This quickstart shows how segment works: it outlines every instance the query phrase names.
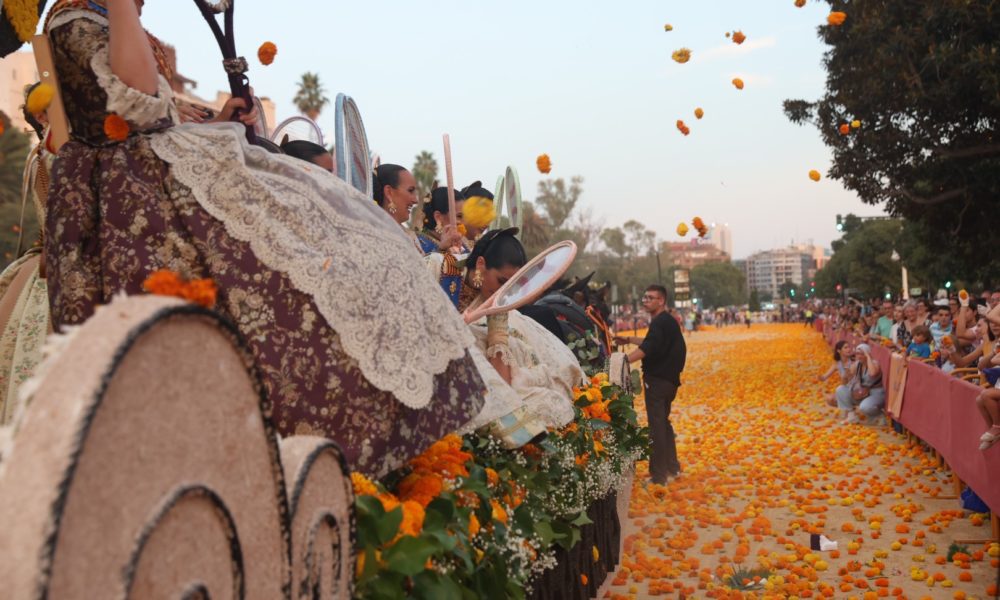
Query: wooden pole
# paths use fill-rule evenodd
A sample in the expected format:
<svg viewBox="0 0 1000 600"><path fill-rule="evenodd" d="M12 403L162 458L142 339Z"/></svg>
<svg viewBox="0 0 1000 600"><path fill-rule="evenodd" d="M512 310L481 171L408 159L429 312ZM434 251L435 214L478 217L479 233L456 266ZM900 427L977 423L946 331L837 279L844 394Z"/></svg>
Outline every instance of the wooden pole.
<svg viewBox="0 0 1000 600"><path fill-rule="evenodd" d="M452 228L457 228L456 213L456 207L454 182L451 151L450 144L450 138L448 134L444 134L443 137L444 150L446 173L449 216L449 221Z"/></svg>

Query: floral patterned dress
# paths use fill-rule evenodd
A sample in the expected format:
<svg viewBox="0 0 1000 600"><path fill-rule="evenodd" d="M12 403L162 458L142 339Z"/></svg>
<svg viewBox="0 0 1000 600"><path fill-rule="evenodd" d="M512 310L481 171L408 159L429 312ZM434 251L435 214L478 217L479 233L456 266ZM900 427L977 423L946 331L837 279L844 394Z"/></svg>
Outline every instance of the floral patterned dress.
<svg viewBox="0 0 1000 600"><path fill-rule="evenodd" d="M128 87L109 69L108 22L100 13L70 8L50 17L47 27L73 139L61 148L53 169L45 236L51 313L55 328L81 323L117 293L140 294L145 277L159 269L171 269L187 277L212 278L219 288L217 310L236 324L252 351L267 394L269 415L281 435L310 434L330 437L340 445L353 469L379 477L476 416L483 402L483 384L468 352L474 340L438 286L428 277L413 243L381 209L332 175L312 165L247 145L241 125L181 125L165 78L155 96ZM131 133L125 142L112 142L103 131L104 119L113 112L128 121Z"/></svg>

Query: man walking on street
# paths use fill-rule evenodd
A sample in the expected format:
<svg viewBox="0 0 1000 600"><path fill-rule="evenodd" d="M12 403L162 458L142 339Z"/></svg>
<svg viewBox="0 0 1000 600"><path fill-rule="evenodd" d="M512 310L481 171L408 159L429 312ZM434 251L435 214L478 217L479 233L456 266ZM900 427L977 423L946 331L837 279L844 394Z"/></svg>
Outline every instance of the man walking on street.
<svg viewBox="0 0 1000 600"><path fill-rule="evenodd" d="M616 343L634 343L640 346L627 355L629 362L642 361L646 410L652 444L652 449L649 470L652 482L664 485L668 480L679 476L681 469L677 457L674 431L669 419L672 404L680 384L680 375L686 362L686 345L678 323L666 310L667 291L662 285L649 285L642 298L642 304L652 318L645 338L631 337L616 337Z"/></svg>

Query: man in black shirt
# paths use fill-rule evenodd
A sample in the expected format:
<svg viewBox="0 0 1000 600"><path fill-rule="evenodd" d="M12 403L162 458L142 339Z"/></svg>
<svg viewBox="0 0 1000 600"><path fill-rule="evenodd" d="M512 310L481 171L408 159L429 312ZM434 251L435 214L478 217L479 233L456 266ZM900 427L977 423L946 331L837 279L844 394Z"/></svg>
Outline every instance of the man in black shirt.
<svg viewBox="0 0 1000 600"><path fill-rule="evenodd" d="M667 291L662 285L650 285L642 298L643 307L650 313L651 321L645 338L631 337L617 337L615 342L639 344L639 348L628 354L629 362L642 361L646 409L652 444L652 450L649 468L651 478L654 483L663 484L679 475L681 470L677 457L674 431L669 419L672 402L675 398L686 359L686 345L678 323L666 310Z"/></svg>

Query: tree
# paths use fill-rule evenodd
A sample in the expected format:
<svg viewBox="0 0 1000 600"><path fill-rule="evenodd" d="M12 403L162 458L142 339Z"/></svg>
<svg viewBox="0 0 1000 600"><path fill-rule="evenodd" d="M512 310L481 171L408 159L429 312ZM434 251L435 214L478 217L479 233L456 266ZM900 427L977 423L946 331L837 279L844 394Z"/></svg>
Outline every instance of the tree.
<svg viewBox="0 0 1000 600"><path fill-rule="evenodd" d="M298 85L297 91L293 99L294 105L307 117L315 121L325 106L329 104L330 100L325 94L325 90L320 81L318 74L307 72L302 75Z"/></svg>
<svg viewBox="0 0 1000 600"><path fill-rule="evenodd" d="M544 210L550 224L555 230L561 229L570 217L582 193L582 186L583 178L575 175L571 180L568 188L562 178L540 181L538 187L538 195L535 202L538 207Z"/></svg>
<svg viewBox="0 0 1000 600"><path fill-rule="evenodd" d="M30 150L31 138L11 126L9 118L0 111L0 119L3 125L3 132L0 136L0 251L3 257L3 263L7 263L16 258L15 254L19 232L21 211L22 184L25 161ZM33 202L29 199L24 211L24 233L21 251L29 247L38 239L39 230Z"/></svg>
<svg viewBox="0 0 1000 600"><path fill-rule="evenodd" d="M1000 31L1000 13L992 0L886 2L878 0L828 0L834 10L845 10L849 16L843 26L820 26L819 35L830 47L824 58L827 75L827 91L818 101L786 100L785 112L793 122L814 124L835 156L829 175L857 193L865 203L884 206L890 214L904 218L947 242L938 245L936 256L948 255L951 264L960 270L952 276L988 283L1000 280L1000 262L981 255L982 248L997 248L1000 231L994 224L1000 203L1000 142L994 136L1000 128ZM847 136L838 131L848 123ZM850 127L857 118L860 128Z"/></svg>
<svg viewBox="0 0 1000 600"><path fill-rule="evenodd" d="M795 301L801 292L801 285L797 285L790 281L784 281L779 287L779 297L783 299L788 299L792 301Z"/></svg>
<svg viewBox="0 0 1000 600"><path fill-rule="evenodd" d="M830 260L816 275L817 294L828 297L837 295L836 285L857 290L867 297L881 296L887 289L898 293L900 285L900 265L891 258L900 236L902 221L895 219L860 221L855 218L846 225L842 239L832 242L834 253Z"/></svg>
<svg viewBox="0 0 1000 600"><path fill-rule="evenodd" d="M696 266L690 270L691 287L693 296L699 298L701 305L710 308L730 306L743 304L747 299L745 285L746 281L742 270L729 262L714 262Z"/></svg>
<svg viewBox="0 0 1000 600"><path fill-rule="evenodd" d="M422 198L431 192L437 179L438 171L438 164L432 153L426 150L420 152L416 157L412 172L417 183L417 188L418 198Z"/></svg>
<svg viewBox="0 0 1000 600"><path fill-rule="evenodd" d="M547 219L537 211L533 203L526 201L522 205L522 225L520 237L529 255L534 255L549 246L552 242L552 228Z"/></svg>

